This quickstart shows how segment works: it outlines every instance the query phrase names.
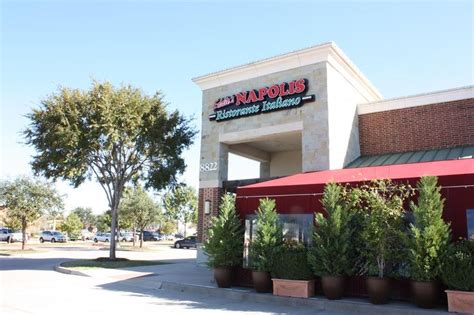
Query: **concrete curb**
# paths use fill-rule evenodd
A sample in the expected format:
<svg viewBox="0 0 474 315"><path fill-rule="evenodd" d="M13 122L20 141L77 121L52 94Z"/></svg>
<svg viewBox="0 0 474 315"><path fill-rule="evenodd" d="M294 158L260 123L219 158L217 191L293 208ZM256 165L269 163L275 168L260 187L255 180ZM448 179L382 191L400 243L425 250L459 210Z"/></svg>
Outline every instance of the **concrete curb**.
<svg viewBox="0 0 474 315"><path fill-rule="evenodd" d="M413 305L406 303L394 302L383 305L377 305L356 299L328 300L322 297L302 298L282 297L269 294L260 294L244 289L232 288L226 289L208 286L185 284L166 281L162 281L157 284L158 289L169 290L188 293L196 293L216 297L232 299L242 301L248 301L297 307L302 305L314 307L315 311L325 311L329 312L354 314L395 315L403 314L410 315L425 315L448 314L446 310L438 309L421 309Z"/></svg>
<svg viewBox="0 0 474 315"><path fill-rule="evenodd" d="M82 276L86 277L90 277L91 276L87 274L80 271L71 269L69 268L63 267L60 265L56 265L55 267L54 265L54 270L61 273L72 275Z"/></svg>

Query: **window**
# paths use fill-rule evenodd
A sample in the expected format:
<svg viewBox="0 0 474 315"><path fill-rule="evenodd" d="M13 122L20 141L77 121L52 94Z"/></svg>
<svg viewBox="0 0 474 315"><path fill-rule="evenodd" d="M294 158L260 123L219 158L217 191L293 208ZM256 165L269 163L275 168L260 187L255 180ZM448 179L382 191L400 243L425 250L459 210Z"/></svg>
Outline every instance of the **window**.
<svg viewBox="0 0 474 315"><path fill-rule="evenodd" d="M311 237L313 222L313 214L279 214L279 219L282 226L285 239L303 243L307 245L311 244ZM248 246L254 238L257 230L257 215L247 215L245 221L244 250L243 257L244 255L244 263L245 267L248 267L249 259Z"/></svg>
<svg viewBox="0 0 474 315"><path fill-rule="evenodd" d="M474 209L467 209L466 211L467 229L467 238L470 240L474 240Z"/></svg>

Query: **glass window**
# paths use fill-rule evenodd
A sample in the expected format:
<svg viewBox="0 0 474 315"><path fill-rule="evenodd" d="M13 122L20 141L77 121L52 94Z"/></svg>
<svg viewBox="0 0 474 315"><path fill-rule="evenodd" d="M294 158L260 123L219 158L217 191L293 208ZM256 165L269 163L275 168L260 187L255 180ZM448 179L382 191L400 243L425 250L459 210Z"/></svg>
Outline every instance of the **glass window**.
<svg viewBox="0 0 474 315"><path fill-rule="evenodd" d="M467 238L470 240L474 240L474 209L468 209L466 210L467 228Z"/></svg>
<svg viewBox="0 0 474 315"><path fill-rule="evenodd" d="M313 214L279 214L279 219L282 226L285 239L303 243L306 245L310 244L312 239L311 237L313 222ZM257 231L257 215L247 215L245 221L244 250L243 257L244 255L244 266L248 267L249 260L248 246L254 238Z"/></svg>

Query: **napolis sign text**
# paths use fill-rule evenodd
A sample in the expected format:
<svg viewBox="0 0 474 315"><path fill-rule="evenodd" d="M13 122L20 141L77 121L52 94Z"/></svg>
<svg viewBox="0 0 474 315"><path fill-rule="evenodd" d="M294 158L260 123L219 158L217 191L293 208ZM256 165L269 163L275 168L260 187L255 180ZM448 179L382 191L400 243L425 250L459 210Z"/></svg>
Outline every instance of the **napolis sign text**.
<svg viewBox="0 0 474 315"><path fill-rule="evenodd" d="M291 81L273 85L269 87L263 87L257 90L252 90L239 93L219 99L214 104L214 113L209 116L209 119L219 121L232 119L264 113L279 110L294 108L302 106L305 102L314 101L315 95L305 95L308 88L308 81L305 79Z"/></svg>

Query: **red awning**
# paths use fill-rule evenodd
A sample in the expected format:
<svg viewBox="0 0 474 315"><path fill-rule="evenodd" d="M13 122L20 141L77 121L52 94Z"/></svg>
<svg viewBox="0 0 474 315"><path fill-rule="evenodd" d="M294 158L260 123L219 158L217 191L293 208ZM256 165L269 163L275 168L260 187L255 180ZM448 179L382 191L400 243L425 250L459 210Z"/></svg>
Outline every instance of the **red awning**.
<svg viewBox="0 0 474 315"><path fill-rule="evenodd" d="M290 189L287 193L307 192L307 186L315 186L324 185L329 182L347 183L368 181L376 179L408 179L419 178L423 176L436 176L440 177L458 175L462 175L474 184L474 159L469 159L440 161L420 163L391 165L372 167L343 169L304 173L297 174L277 179L241 187L237 189L237 195L241 196L250 195L254 195L254 193L263 193L265 190L270 193L276 188L280 189L285 187L290 188L298 187L298 190Z"/></svg>

